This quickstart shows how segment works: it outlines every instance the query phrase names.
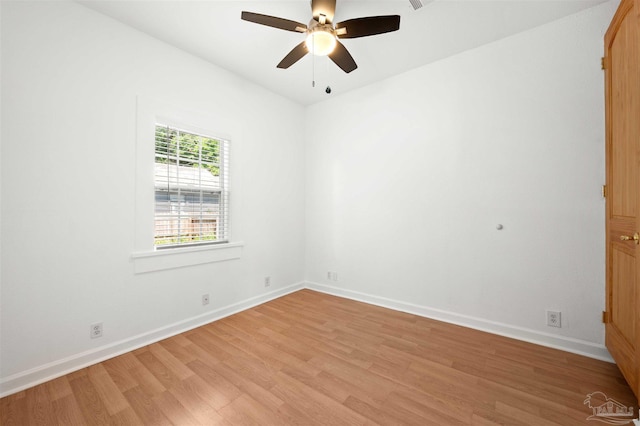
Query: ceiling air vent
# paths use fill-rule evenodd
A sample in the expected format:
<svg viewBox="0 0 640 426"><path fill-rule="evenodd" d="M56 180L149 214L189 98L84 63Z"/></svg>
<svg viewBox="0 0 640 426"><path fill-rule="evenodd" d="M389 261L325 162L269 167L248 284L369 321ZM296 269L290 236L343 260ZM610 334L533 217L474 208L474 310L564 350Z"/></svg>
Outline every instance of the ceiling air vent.
<svg viewBox="0 0 640 426"><path fill-rule="evenodd" d="M416 10L422 7L423 5L421 1L419 0L409 0L414 9L415 10Z"/></svg>

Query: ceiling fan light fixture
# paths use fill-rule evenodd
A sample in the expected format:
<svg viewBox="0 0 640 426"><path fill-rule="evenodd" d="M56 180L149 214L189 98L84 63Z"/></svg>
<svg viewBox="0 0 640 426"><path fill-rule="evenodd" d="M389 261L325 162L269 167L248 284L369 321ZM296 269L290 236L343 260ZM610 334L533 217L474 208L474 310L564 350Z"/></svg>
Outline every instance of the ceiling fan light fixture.
<svg viewBox="0 0 640 426"><path fill-rule="evenodd" d="M338 42L334 33L323 28L319 28L317 29L312 29L307 36L305 43L309 51L318 56L325 56L333 52Z"/></svg>

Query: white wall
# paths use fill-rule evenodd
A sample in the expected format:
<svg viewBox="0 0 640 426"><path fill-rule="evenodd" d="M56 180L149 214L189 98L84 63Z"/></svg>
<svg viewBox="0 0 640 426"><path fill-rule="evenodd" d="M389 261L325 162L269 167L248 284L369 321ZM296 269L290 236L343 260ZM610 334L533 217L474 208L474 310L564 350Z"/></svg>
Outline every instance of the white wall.
<svg viewBox="0 0 640 426"><path fill-rule="evenodd" d="M424 314L488 330L607 358L600 319L604 304L604 202L599 193L604 180L604 128L603 73L600 68L604 33L617 5L615 1L309 107L307 111L306 240L307 279L313 288ZM545 309L562 311L562 329L546 327ZM338 281L327 280L327 271L337 271ZM327 124L322 132L316 132L318 119Z"/></svg>
<svg viewBox="0 0 640 426"><path fill-rule="evenodd" d="M2 156L1 160L2 223L2 286L0 394L146 341L290 290L303 281L304 254L303 109L298 105L77 4L70 2L2 2ZM232 239L245 241L241 259L144 274L133 274L136 129L136 97L176 103L203 114L209 114L241 131L231 135L233 183L231 195L237 209L232 214ZM89 340L89 324L100 321L105 325L102 339ZM203 308L200 295L211 294L211 304ZM271 276L270 294L264 289L263 277Z"/></svg>

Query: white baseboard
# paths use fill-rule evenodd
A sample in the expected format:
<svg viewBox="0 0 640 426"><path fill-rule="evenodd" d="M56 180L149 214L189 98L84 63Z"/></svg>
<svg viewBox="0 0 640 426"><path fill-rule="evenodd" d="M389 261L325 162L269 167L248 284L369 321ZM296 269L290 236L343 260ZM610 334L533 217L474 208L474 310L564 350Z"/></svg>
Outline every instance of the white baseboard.
<svg viewBox="0 0 640 426"><path fill-rule="evenodd" d="M421 306L401 301L312 282L306 282L306 288L317 291L416 315L458 325L491 333L573 353L604 361L613 363L614 361L605 346L591 342L515 326L425 306Z"/></svg>
<svg viewBox="0 0 640 426"><path fill-rule="evenodd" d="M77 354L3 378L0 382L0 398L45 382L136 349L215 321L304 288L304 283L297 283L286 287L263 294L178 322L85 352Z"/></svg>
<svg viewBox="0 0 640 426"><path fill-rule="evenodd" d="M546 333L442 310L331 286L310 282L300 282L281 289L260 295L178 322L132 337L21 372L7 377L0 380L0 398L9 395L125 353L229 316L304 288L412 314L458 325L553 348L609 362L614 362L605 346L590 342Z"/></svg>

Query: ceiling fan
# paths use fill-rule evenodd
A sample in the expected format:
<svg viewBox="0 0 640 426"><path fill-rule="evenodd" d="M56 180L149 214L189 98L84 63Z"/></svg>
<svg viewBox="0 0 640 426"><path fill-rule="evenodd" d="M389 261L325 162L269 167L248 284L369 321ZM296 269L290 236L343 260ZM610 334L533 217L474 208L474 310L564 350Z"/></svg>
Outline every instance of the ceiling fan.
<svg viewBox="0 0 640 426"><path fill-rule="evenodd" d="M336 0L311 0L312 18L309 25L286 19L255 13L243 11L241 16L243 20L279 29L306 34L306 39L291 50L276 67L284 69L288 68L310 52L318 56L327 56L339 67L345 72L348 73L356 69L357 65L352 57L345 47L338 39L356 38L380 34L398 30L400 23L400 15L394 15L365 17L352 19L333 24L336 5Z"/></svg>

